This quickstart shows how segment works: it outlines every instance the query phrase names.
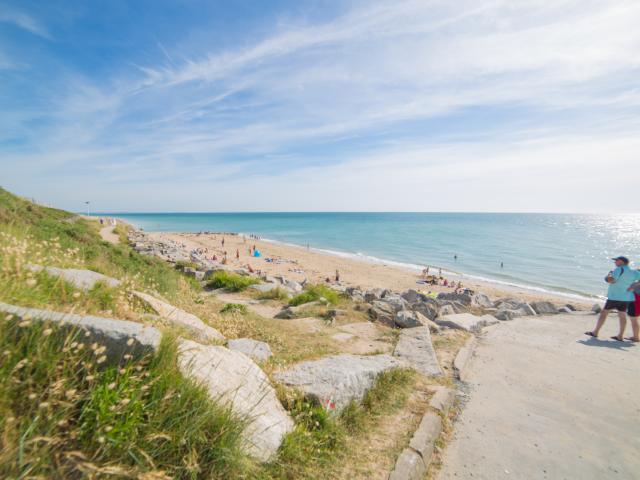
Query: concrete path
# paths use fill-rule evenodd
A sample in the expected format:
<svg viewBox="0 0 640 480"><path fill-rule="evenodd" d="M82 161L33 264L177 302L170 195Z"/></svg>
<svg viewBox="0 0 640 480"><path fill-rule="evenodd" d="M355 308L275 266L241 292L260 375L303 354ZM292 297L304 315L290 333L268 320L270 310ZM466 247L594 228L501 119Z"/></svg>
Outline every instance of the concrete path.
<svg viewBox="0 0 640 480"><path fill-rule="evenodd" d="M114 244L118 244L120 240L118 235L114 232L115 226L111 225L107 225L100 229L100 235L102 239L110 243Z"/></svg>
<svg viewBox="0 0 640 480"><path fill-rule="evenodd" d="M454 427L454 438L444 453L443 467L438 476L439 480L460 479L640 479L640 344L622 343L607 339L616 332L618 320L611 315L600 339L589 339L581 333L594 327L596 315L578 314L522 318L490 327L481 340L470 366L470 398Z"/></svg>

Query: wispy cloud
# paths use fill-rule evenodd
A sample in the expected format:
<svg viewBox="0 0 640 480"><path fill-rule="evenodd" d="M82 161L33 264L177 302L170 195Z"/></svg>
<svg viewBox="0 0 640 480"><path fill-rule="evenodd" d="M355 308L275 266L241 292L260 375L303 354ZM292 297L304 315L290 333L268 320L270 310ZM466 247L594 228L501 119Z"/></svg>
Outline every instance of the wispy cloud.
<svg viewBox="0 0 640 480"><path fill-rule="evenodd" d="M499 183L522 185L517 176L545 180L551 205L570 205L560 181L551 178L554 170L568 171L589 157L589 168L578 169L586 186L586 171L599 181L596 152L605 157L607 147L619 156L606 159L640 178L640 168L628 160L639 134L640 92L637 81L640 70L640 2L627 0L489 1L407 1L359 2L352 10L318 24L307 19L272 26L268 35L243 45L223 48L212 42L209 52L192 52L188 44L154 38L145 48L158 54L114 64L108 76L74 72L57 79L55 92L31 108L5 135L22 139L20 148L5 149L18 174L82 176L90 189L100 185L135 185L134 192L158 188L156 208L171 209L163 183L170 178L175 192L185 197L176 203L187 209L219 209L219 196L199 208L202 197L191 196L202 187L226 192L230 185L265 194L293 189L308 193L299 208L325 205L326 192L337 191L346 209L386 209L380 205L384 179L411 186L438 184L436 199L448 198L443 184L457 189L468 178L496 187L492 196L477 197L480 186L456 191L454 205L493 209L511 188L498 189ZM430 195L402 195L399 187L388 209L431 209L434 204ZM532 188L523 188L521 208L540 203ZM585 210L598 207L592 195L575 190ZM268 207L295 209L276 195ZM231 202L226 209L251 207ZM141 201L131 192L127 201ZM368 182L358 182L365 171Z"/></svg>
<svg viewBox="0 0 640 480"><path fill-rule="evenodd" d="M51 38L49 33L40 22L31 16L19 11L11 9L7 6L0 5L0 23L3 22L10 23L33 34L47 39Z"/></svg>

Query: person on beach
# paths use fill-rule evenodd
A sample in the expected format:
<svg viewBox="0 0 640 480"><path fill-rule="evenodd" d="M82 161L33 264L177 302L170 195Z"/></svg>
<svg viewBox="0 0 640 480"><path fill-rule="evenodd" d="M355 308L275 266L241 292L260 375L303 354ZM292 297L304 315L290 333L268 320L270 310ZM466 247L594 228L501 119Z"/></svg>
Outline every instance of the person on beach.
<svg viewBox="0 0 640 480"><path fill-rule="evenodd" d="M340 274L338 269L336 269L335 275L335 279L336 283L339 283L340 279Z"/></svg>
<svg viewBox="0 0 640 480"><path fill-rule="evenodd" d="M620 256L612 259L615 263L616 268L605 277L605 282L609 283L608 290L607 299L598 319L595 329L592 331L585 332L586 335L597 338L610 312L615 309L618 313L620 327L618 335L610 338L619 341L624 341L624 331L626 327L627 313L630 303L634 301L634 293L631 287L637 280L639 280L637 271L633 270L629 267L629 259L623 256Z"/></svg>
<svg viewBox="0 0 640 480"><path fill-rule="evenodd" d="M240 257L239 250L240 249L236 249L236 258L238 261Z"/></svg>
<svg viewBox="0 0 640 480"><path fill-rule="evenodd" d="M640 326L639 322L640 312L640 270L636 270L636 281L628 288L634 295L634 300L630 302L627 311L630 321L632 329L632 337L627 337L626 339L636 343L640 342Z"/></svg>

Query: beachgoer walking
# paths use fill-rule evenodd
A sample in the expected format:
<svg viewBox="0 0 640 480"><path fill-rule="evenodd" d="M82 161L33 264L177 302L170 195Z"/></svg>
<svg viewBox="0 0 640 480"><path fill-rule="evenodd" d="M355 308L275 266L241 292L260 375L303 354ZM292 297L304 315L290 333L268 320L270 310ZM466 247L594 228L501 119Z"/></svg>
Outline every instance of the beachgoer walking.
<svg viewBox="0 0 640 480"><path fill-rule="evenodd" d="M335 280L337 284L340 280L340 274L338 269L336 269L335 276Z"/></svg>
<svg viewBox="0 0 640 480"><path fill-rule="evenodd" d="M236 259L239 259L240 258L239 249L237 249L236 252Z"/></svg>
<svg viewBox="0 0 640 480"><path fill-rule="evenodd" d="M504 269L504 264L502 261L500 265L502 269L503 267Z"/></svg>
<svg viewBox="0 0 640 480"><path fill-rule="evenodd" d="M613 259L617 267L605 277L605 281L609 284L607 298L603 309L597 321L595 329L584 333L588 336L597 337L606 320L609 313L613 310L617 310L620 324L619 335L610 338L619 341L624 341L624 331L626 327L627 313L630 304L634 299L634 293L630 286L639 279L636 271L632 270L629 266L629 261L625 256L620 256Z"/></svg>
<svg viewBox="0 0 640 480"><path fill-rule="evenodd" d="M640 326L639 322L640 312L640 270L636 270L636 281L628 289L634 293L634 300L629 303L627 313L629 317L632 329L632 337L627 337L626 339L636 343L640 342Z"/></svg>

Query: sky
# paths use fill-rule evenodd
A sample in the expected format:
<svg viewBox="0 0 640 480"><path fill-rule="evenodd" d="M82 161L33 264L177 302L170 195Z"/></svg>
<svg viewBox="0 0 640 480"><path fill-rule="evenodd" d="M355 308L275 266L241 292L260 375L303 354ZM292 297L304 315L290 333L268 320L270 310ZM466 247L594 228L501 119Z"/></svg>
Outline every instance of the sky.
<svg viewBox="0 0 640 480"><path fill-rule="evenodd" d="M88 200L94 210L106 212L201 211L439 211L640 212L640 2L636 0L455 0L349 0L119 1L0 1L0 186L46 204L80 212Z"/></svg>

